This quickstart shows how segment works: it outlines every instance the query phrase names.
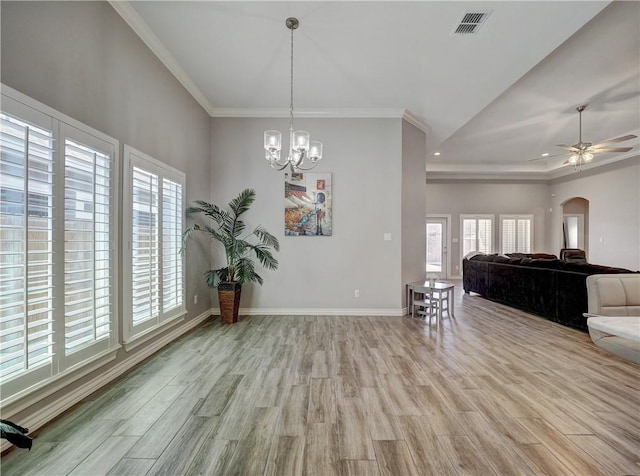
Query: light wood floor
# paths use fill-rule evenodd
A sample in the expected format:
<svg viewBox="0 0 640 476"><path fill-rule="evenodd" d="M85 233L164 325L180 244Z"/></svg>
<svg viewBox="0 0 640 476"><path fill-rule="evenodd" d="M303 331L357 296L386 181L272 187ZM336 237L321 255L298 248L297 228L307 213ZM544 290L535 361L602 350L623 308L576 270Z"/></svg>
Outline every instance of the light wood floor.
<svg viewBox="0 0 640 476"><path fill-rule="evenodd" d="M617 475L640 474L640 368L599 351L590 341L588 335L456 290L456 318L430 323L405 317L245 317L236 325L223 327L216 320L184 336L123 378L101 391L40 432L31 451L14 450L2 459L2 475L112 474L141 476L146 474L269 475L515 475L526 474L573 475Z"/></svg>

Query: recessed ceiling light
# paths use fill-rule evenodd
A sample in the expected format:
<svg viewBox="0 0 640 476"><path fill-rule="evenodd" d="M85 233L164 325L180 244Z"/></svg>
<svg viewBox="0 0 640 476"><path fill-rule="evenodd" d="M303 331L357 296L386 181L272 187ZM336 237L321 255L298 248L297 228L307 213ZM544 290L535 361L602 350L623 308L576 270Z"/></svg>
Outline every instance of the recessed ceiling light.
<svg viewBox="0 0 640 476"><path fill-rule="evenodd" d="M550 155L549 153L544 153L543 152L542 157L546 157Z"/></svg>
<svg viewBox="0 0 640 476"><path fill-rule="evenodd" d="M434 152L434 156L439 156L442 154L439 152Z"/></svg>

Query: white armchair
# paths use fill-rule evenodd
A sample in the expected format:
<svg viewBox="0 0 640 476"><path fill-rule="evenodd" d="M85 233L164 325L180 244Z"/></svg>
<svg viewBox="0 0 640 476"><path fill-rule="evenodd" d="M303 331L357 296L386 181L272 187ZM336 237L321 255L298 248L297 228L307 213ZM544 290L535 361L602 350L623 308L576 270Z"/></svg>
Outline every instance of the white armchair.
<svg viewBox="0 0 640 476"><path fill-rule="evenodd" d="M632 273L628 274L602 274L588 276L586 282L588 298L588 304L587 323L591 339L597 346L622 358L640 364L640 273Z"/></svg>

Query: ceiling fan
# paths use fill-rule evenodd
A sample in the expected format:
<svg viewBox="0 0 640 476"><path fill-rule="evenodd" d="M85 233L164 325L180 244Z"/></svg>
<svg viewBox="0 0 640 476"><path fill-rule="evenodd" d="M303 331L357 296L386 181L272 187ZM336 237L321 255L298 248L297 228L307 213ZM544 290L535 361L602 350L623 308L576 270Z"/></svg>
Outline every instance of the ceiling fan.
<svg viewBox="0 0 640 476"><path fill-rule="evenodd" d="M569 151L560 155L571 154L567 160L561 165L572 165L576 168L580 168L584 165L590 163L593 159L595 154L602 153L627 152L634 148L632 147L609 147L614 144L636 138L638 136L631 134L604 141L597 144L593 144L589 142L583 142L582 137L582 112L586 109L587 105L580 105L576 109L579 113L579 142L571 146L564 144L556 145ZM542 157L531 160L542 160L552 158L550 157Z"/></svg>

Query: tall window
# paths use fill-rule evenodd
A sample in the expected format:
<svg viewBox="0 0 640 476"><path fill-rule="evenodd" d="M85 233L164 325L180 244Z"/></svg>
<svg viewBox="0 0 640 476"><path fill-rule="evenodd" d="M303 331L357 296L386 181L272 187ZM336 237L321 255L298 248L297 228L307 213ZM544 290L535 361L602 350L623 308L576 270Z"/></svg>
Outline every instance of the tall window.
<svg viewBox="0 0 640 476"><path fill-rule="evenodd" d="M9 379L48 365L42 374L52 375L54 306L53 273L53 132L28 123L3 112L0 116L0 174L0 235L2 250L0 257L0 367L3 383Z"/></svg>
<svg viewBox="0 0 640 476"><path fill-rule="evenodd" d="M500 215L501 228L501 253L531 253L533 238L533 215Z"/></svg>
<svg viewBox="0 0 640 476"><path fill-rule="evenodd" d="M0 376L3 402L27 388L43 384L74 366L89 362L114 351L116 346L115 279L115 251L110 248L116 237L115 220L110 220L116 188L114 180L116 141L14 91L3 92L0 119Z"/></svg>
<svg viewBox="0 0 640 476"><path fill-rule="evenodd" d="M109 246L113 237L109 227L111 208L110 192L111 184L111 160L107 154L68 138L65 142L64 187L64 249L64 309L66 318L65 325L65 348L67 353L73 353L96 341L109 336L111 329L112 297L111 263Z"/></svg>
<svg viewBox="0 0 640 476"><path fill-rule="evenodd" d="M127 275L124 299L126 312L124 318L124 334L126 343L132 342L140 336L170 320L185 315L183 258L180 252L184 210L183 193L185 179L184 174L130 147L125 145L125 186L127 190L125 197L125 234L128 244L125 254L125 271Z"/></svg>
<svg viewBox="0 0 640 476"><path fill-rule="evenodd" d="M493 223L494 219L493 215L461 215L461 225L463 245L462 246L462 257L473 251L485 253L493 253Z"/></svg>

